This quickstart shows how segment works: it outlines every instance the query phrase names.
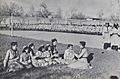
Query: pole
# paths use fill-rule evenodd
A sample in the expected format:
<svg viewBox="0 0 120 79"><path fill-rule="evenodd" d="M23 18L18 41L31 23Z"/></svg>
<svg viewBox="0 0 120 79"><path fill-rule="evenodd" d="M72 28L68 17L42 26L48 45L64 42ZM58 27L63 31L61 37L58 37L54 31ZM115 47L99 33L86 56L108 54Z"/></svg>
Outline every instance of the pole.
<svg viewBox="0 0 120 79"><path fill-rule="evenodd" d="M12 11L10 11L10 22L11 32L11 36L13 36L13 20L12 22L13 18Z"/></svg>

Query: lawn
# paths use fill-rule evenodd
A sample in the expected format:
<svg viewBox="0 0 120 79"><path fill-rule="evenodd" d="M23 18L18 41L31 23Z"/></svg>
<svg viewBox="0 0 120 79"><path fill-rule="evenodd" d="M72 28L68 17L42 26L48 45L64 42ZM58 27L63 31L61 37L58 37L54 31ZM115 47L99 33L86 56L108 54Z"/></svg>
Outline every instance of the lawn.
<svg viewBox="0 0 120 79"><path fill-rule="evenodd" d="M0 79L110 79L108 78L112 75L118 76L120 79L120 53L113 51L105 51L101 49L99 49L91 48L87 47L88 53L94 53L93 60L91 62L93 69L84 70L74 69L69 68L64 65L58 64L59 65L54 65L45 67L37 68L33 68L19 71L11 73L4 73L3 70L0 70ZM46 44L50 43L50 41L38 40L28 38L16 37L11 37L6 35L2 35L1 33L0 38L0 62L1 60L1 63L4 58L6 52L10 47L10 43L13 41L17 41L18 43L18 49L20 54L22 50L21 50L23 46L28 44L29 42L33 42L35 45L35 52L38 49L41 44ZM65 44L58 43L58 50L60 54L64 53L64 49L65 51L67 45ZM78 46L74 46L75 53L79 51L79 47ZM103 52L105 53L102 53Z"/></svg>

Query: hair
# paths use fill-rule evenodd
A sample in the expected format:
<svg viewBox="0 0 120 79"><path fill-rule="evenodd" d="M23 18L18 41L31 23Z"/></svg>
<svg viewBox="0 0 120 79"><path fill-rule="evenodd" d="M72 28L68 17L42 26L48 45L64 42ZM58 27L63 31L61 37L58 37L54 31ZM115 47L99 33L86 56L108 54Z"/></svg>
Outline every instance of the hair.
<svg viewBox="0 0 120 79"><path fill-rule="evenodd" d="M51 40L52 42L52 43L58 40L55 38Z"/></svg>
<svg viewBox="0 0 120 79"><path fill-rule="evenodd" d="M116 76L110 76L110 79L118 79L118 77Z"/></svg>
<svg viewBox="0 0 120 79"><path fill-rule="evenodd" d="M72 44L68 44L67 47L68 48L72 46L73 48L73 45Z"/></svg>
<svg viewBox="0 0 120 79"><path fill-rule="evenodd" d="M109 27L111 25L109 23L106 23L104 24L108 26L105 27Z"/></svg>
<svg viewBox="0 0 120 79"><path fill-rule="evenodd" d="M22 52L26 52L27 51L24 51L28 49L29 52L29 47L27 46L25 46L22 51Z"/></svg>
<svg viewBox="0 0 120 79"><path fill-rule="evenodd" d="M11 42L11 46L19 45L17 43L17 42Z"/></svg>
<svg viewBox="0 0 120 79"><path fill-rule="evenodd" d="M114 25L114 28L118 29L119 24L118 23L114 23L113 27Z"/></svg>
<svg viewBox="0 0 120 79"><path fill-rule="evenodd" d="M46 46L42 45L38 48L38 51L42 51L42 49Z"/></svg>
<svg viewBox="0 0 120 79"><path fill-rule="evenodd" d="M29 45L30 49L33 45L34 47L34 43L30 43Z"/></svg>
<svg viewBox="0 0 120 79"><path fill-rule="evenodd" d="M80 43L84 48L86 46L86 42L84 41L80 41Z"/></svg>
<svg viewBox="0 0 120 79"><path fill-rule="evenodd" d="M49 48L50 47L52 47L49 45L51 44L47 45L46 44L45 48L46 52Z"/></svg>

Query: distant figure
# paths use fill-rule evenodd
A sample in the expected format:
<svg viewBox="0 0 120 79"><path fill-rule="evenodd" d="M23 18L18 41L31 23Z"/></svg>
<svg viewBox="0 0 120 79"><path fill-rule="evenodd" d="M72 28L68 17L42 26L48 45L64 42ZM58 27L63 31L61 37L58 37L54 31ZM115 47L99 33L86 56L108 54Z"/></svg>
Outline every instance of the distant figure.
<svg viewBox="0 0 120 79"><path fill-rule="evenodd" d="M23 49L22 54L20 56L20 62L23 66L25 68L31 68L32 66L32 59L29 52L29 47L28 46L24 46Z"/></svg>
<svg viewBox="0 0 120 79"><path fill-rule="evenodd" d="M68 67L78 69L87 69L92 68L88 62L87 60L88 54L88 53L85 47L86 43L87 42L81 41L80 42L80 51L78 55L76 55L78 59L76 62L72 63L69 65L68 66Z"/></svg>
<svg viewBox="0 0 120 79"><path fill-rule="evenodd" d="M120 39L119 41L120 35L118 29L119 24L118 26L118 24L114 24L113 27L113 28L110 34L111 38L111 47L112 45L111 49L117 51L118 51L119 45Z"/></svg>
<svg viewBox="0 0 120 79"><path fill-rule="evenodd" d="M108 49L110 44L111 44L110 39L110 33L111 29L109 29L110 25L109 23L105 23L105 25L103 29L103 34L104 46L103 48L106 49Z"/></svg>
<svg viewBox="0 0 120 79"><path fill-rule="evenodd" d="M17 42L13 42L11 43L11 47L7 52L5 58L3 62L4 66L4 68L7 68L8 72L15 71L19 69L23 68L22 65L21 66L19 62L18 64L19 60L19 59L17 47L17 45L18 47Z"/></svg>
<svg viewBox="0 0 120 79"><path fill-rule="evenodd" d="M75 57L75 53L73 49L73 45L72 44L68 44L67 49L65 51L64 56L65 64L69 64L75 62L75 58L73 57Z"/></svg>

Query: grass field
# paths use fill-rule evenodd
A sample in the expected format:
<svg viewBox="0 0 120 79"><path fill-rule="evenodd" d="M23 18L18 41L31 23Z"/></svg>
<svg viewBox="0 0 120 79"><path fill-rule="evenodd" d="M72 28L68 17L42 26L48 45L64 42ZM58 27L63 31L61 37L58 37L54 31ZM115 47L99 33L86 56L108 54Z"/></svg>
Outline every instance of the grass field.
<svg viewBox="0 0 120 79"><path fill-rule="evenodd" d="M94 48L87 48L89 54L90 53L94 53L94 57L91 63L93 67L93 69L85 70L73 69L69 68L64 65L54 65L46 67L38 68L33 68L26 70L22 70L17 72L9 73L3 73L2 69L0 72L0 79L110 79L108 78L112 75L118 76L120 79L120 53L113 51L104 51L105 50ZM51 42L49 41L37 40L29 38L17 37L11 37L7 35L4 35L0 34L0 60L2 61L4 57L6 52L9 48L12 41L17 41L18 43L18 49L20 53L23 46L28 44L29 42L33 42L35 45L35 50L42 44L46 44ZM64 51L66 48L66 44L59 43L58 45L58 49L59 53L64 53ZM77 53L79 49L79 47L77 46L75 46L74 49ZM103 53L102 53L103 51L105 52Z"/></svg>
<svg viewBox="0 0 120 79"><path fill-rule="evenodd" d="M103 39L102 36L92 35L82 34L68 33L54 32L39 31L18 31L14 30L14 36L25 37L26 38L30 38L34 39L41 40L49 41L54 38L57 38L58 42L65 44L71 43L75 45L78 45L80 40L83 40L87 42L87 46L86 44L87 47L98 48L102 48L103 43ZM12 33L8 30L0 30L0 34L4 34L9 35Z"/></svg>

